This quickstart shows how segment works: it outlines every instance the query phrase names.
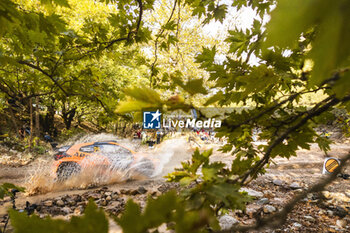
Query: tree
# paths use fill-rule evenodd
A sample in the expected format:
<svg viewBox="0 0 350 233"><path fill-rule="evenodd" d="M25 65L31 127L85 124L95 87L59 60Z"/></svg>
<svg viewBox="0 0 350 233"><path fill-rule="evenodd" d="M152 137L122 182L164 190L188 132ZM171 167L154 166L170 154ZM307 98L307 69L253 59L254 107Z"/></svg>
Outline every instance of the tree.
<svg viewBox="0 0 350 233"><path fill-rule="evenodd" d="M115 119L114 109L121 95L121 89L136 81L139 85L145 81L140 77L145 72L143 55L138 47L132 46L135 41L140 43L147 40L147 28L143 28L141 20L143 10L147 10L147 4L141 5L137 2L136 16L129 14L127 8L136 3L130 0L130 6L125 5L117 10L113 9L102 3L87 1L79 1L48 1L37 8L38 2L16 3L9 1L3 3L6 10L1 19L10 25L1 35L1 80L0 87L3 99L11 99L20 120L30 113L30 101L35 102L31 99L39 97L40 106L46 111L47 117L46 124L41 127L52 133L52 122L55 111L61 112L66 128L69 129L77 111L83 109L93 109L87 119L108 114L109 119ZM97 119L97 125L110 123L106 119ZM109 101L112 97L116 102ZM125 18L119 21L119 16ZM8 106L11 111L12 106Z"/></svg>
<svg viewBox="0 0 350 233"><path fill-rule="evenodd" d="M219 42L216 38L204 34L202 29L200 19L193 17L190 8L181 1L160 1L156 3L158 7L156 12L149 12L145 14L146 20L155 33L153 40L150 41L148 49L152 52L150 68L151 72L152 86L159 89L171 88L174 92L176 85L173 79L176 75L181 75L180 82L185 82L192 79L202 79L207 80L209 76L207 72L199 68L199 64L193 59L195 55L199 53L203 44L213 46Z"/></svg>

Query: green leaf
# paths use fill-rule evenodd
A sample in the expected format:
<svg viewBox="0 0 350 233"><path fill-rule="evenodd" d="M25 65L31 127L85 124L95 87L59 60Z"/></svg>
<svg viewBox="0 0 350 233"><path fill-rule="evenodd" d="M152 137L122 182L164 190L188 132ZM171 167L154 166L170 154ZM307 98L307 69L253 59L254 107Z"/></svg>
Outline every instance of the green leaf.
<svg viewBox="0 0 350 233"><path fill-rule="evenodd" d="M209 98L204 105L207 106L217 102L223 99L224 96L222 91L220 91L218 92Z"/></svg>
<svg viewBox="0 0 350 233"><path fill-rule="evenodd" d="M227 12L227 5L225 4L221 4L223 5L219 5L214 9L213 14L214 17L216 21L220 21L222 24L224 20Z"/></svg>
<svg viewBox="0 0 350 233"><path fill-rule="evenodd" d="M184 91L185 91L192 95L199 94L206 94L208 93L206 89L203 85L204 81L201 77L201 79L191 79L186 83L183 82L183 81L176 77L173 77L173 82L184 89Z"/></svg>
<svg viewBox="0 0 350 233"><path fill-rule="evenodd" d="M119 102L118 106L116 110L117 113L122 113L120 114L127 113L141 111L142 109L146 109L151 108L158 109L162 106L160 104L156 104L147 102L130 100L125 100L127 101L123 101Z"/></svg>
<svg viewBox="0 0 350 233"><path fill-rule="evenodd" d="M163 25L163 29L168 30L175 30L177 25L175 21L176 20L170 20L167 24Z"/></svg>
<svg viewBox="0 0 350 233"><path fill-rule="evenodd" d="M348 23L350 12L350 5L349 1L340 0L336 2L329 0L320 1L316 0L302 0L288 1L282 0L278 2L276 9L272 13L270 22L267 26L267 39L264 47L277 46L285 48L293 48L298 44L296 43L301 37L302 33L306 33L310 30L316 29L316 33L309 56L315 62L310 81L310 85L319 85L323 81L331 77L333 73L339 69L349 65L350 46L348 42L350 38L350 27Z"/></svg>
<svg viewBox="0 0 350 233"><path fill-rule="evenodd" d="M83 216L78 217L76 216L72 217L70 221L66 221L59 219L52 219L51 217L47 217L43 219L36 215L27 216L27 213L21 213L17 211L12 209L9 211L11 222L15 232L22 233L30 233L34 232L41 233L45 233L49 232L56 233L64 233L68 232L75 233L88 233L95 232L108 233L108 221L102 209L98 210L96 205L91 199L86 207L86 208Z"/></svg>
<svg viewBox="0 0 350 233"><path fill-rule="evenodd" d="M134 98L136 100L149 103L160 103L162 102L160 96L155 90L145 87L141 88L136 87L132 88L128 88L124 90L125 94L129 96Z"/></svg>
<svg viewBox="0 0 350 233"><path fill-rule="evenodd" d="M339 10L332 7L327 12L326 18L324 15L322 24L320 24L318 29L319 31L312 49L310 56L314 62L314 67L312 71L312 75L310 81L310 85L316 85L321 84L323 80L328 79L332 77L332 73L342 64L347 57L340 56L344 53L339 51L344 50L350 52L348 42L346 44L342 44L342 38L347 36L348 32L343 34L343 23L348 24L348 22ZM345 55L349 57L349 53ZM348 27L348 31L350 28Z"/></svg>
<svg viewBox="0 0 350 233"><path fill-rule="evenodd" d="M24 192L25 190L25 188L17 186L11 183L4 183L0 185L0 199L3 199L5 195L6 196L13 196L12 192L10 191L13 189L15 189L21 192Z"/></svg>
<svg viewBox="0 0 350 233"><path fill-rule="evenodd" d="M198 16L200 19L204 14L205 16L206 10L203 4L201 3L193 7L192 14L194 16ZM191 1L190 4L192 3Z"/></svg>
<svg viewBox="0 0 350 233"><path fill-rule="evenodd" d="M155 90L148 88L139 88L135 87L133 88L128 88L124 90L125 94L131 97L125 101L121 101L118 105L117 109L116 110L117 113L127 113L136 111L140 111L143 109L152 108L156 108L158 109L162 107L163 102L160 97L160 96Z"/></svg>
<svg viewBox="0 0 350 233"><path fill-rule="evenodd" d="M214 63L216 52L216 46L213 46L210 50L210 48L203 47L203 50L200 54L196 56L196 62L201 64L200 67L203 68L211 67Z"/></svg>
<svg viewBox="0 0 350 233"><path fill-rule="evenodd" d="M154 228L159 226L163 223L169 222L169 220L173 217L172 215L178 203L176 191L172 190L160 196L156 199L148 198L148 201L144 212L143 215L147 224L147 228Z"/></svg>
<svg viewBox="0 0 350 233"><path fill-rule="evenodd" d="M249 43L250 43L250 37L251 37L250 33L246 34L242 31L234 30L229 30L229 34L231 35L224 40L229 43L230 47L229 52L232 53L237 54L237 56L239 56L243 53L241 52L247 51Z"/></svg>
<svg viewBox="0 0 350 233"><path fill-rule="evenodd" d="M330 144L333 142L327 138L323 136L319 136L321 137L317 137L316 142L321 150L325 152L327 155L327 153L330 149Z"/></svg>
<svg viewBox="0 0 350 233"><path fill-rule="evenodd" d="M194 176L201 165L209 162L209 158L212 153L212 149L211 149L207 151L202 152L204 153L200 153L198 148L196 148L196 149L192 156L192 163L190 167L188 169Z"/></svg>
<svg viewBox="0 0 350 233"><path fill-rule="evenodd" d="M179 182L181 186L186 186L190 185L193 181L195 181L197 177L184 177L182 178L181 178Z"/></svg>
<svg viewBox="0 0 350 233"><path fill-rule="evenodd" d="M339 80L337 80L332 88L332 89L338 98L342 98L350 94L350 88L349 90L350 80L350 72L348 71L344 71L346 72L341 72L339 75Z"/></svg>
<svg viewBox="0 0 350 233"><path fill-rule="evenodd" d="M303 31L305 31L311 27L315 22L316 18L318 18L318 12L322 9L326 13L324 8L331 2L329 1L301 0L290 1L286 0L281 0L277 2L277 6L275 10L271 13L271 19L267 26L266 32L267 34L267 39L265 43L266 47L274 46L287 47L293 47Z"/></svg>
<svg viewBox="0 0 350 233"><path fill-rule="evenodd" d="M68 2L68 0L54 0L54 1L56 4L61 6L70 8L70 6Z"/></svg>
<svg viewBox="0 0 350 233"><path fill-rule="evenodd" d="M124 233L134 233L143 232L144 224L141 218L141 211L140 206L133 201L130 198L126 204L125 209L121 217L116 219L116 221L122 228ZM135 219L139 219L136 222Z"/></svg>
<svg viewBox="0 0 350 233"><path fill-rule="evenodd" d="M102 209L98 209L97 205L92 201L94 200L89 200L89 202L85 209L84 214L84 215L80 217L76 216L73 216L70 221L68 227L69 227L69 231L73 232L86 233L95 232L99 232L103 233L104 232L108 233L108 220L105 215L104 211Z"/></svg>
<svg viewBox="0 0 350 233"><path fill-rule="evenodd" d="M156 199L148 198L147 204L143 213L142 214L140 206L130 199L126 205L125 210L120 218L116 218L116 222L120 225L125 233L141 233L148 232L147 229L153 229L159 226L164 223L170 222L173 216L173 212L178 204L176 192L174 191L170 191L160 196Z"/></svg>
<svg viewBox="0 0 350 233"><path fill-rule="evenodd" d="M223 163L219 162L215 162L210 164L205 164L203 165L202 170L204 180L213 180L217 178L219 171L225 167L226 165Z"/></svg>
<svg viewBox="0 0 350 233"><path fill-rule="evenodd" d="M41 4L42 4L48 7L52 7L53 3L55 3L57 5L70 8L70 6L67 0L40 0Z"/></svg>

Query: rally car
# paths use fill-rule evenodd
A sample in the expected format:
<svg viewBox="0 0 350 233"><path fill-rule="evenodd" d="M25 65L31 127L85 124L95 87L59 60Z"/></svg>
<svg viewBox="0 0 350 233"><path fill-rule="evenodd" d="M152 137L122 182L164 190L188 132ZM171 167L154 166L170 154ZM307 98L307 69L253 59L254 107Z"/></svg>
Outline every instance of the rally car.
<svg viewBox="0 0 350 233"><path fill-rule="evenodd" d="M107 169L128 170L133 170L133 172L137 172L142 175L149 177L154 173L155 166L155 162L143 154L137 153L130 149L124 146L119 144L115 141L106 141L104 142L90 142L61 147L57 151L59 152L54 155L55 161L53 167L54 167L54 171L58 180L64 180L75 174L80 173L82 169L90 167L103 167Z"/></svg>

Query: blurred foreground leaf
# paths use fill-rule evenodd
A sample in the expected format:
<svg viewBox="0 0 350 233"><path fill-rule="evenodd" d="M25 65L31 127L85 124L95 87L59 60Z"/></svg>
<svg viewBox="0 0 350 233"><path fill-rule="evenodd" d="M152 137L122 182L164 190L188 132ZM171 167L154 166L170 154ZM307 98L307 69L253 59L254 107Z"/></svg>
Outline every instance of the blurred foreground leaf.
<svg viewBox="0 0 350 233"><path fill-rule="evenodd" d="M17 186L13 184L9 183L4 183L0 185L0 199L3 199L5 195L6 196L13 196L13 193L10 191L13 189L15 189L21 192L24 192L25 190L25 188Z"/></svg>
<svg viewBox="0 0 350 233"><path fill-rule="evenodd" d="M11 223L16 233L49 233L68 233L66 232L75 233L93 233L91 232L108 233L108 221L103 211L103 210L97 208L96 204L91 200L90 200L86 208L83 216L73 216L70 221L66 221L59 219L52 219L51 217L47 217L43 219L36 215L29 216L25 213L21 213L15 210L10 210L10 215Z"/></svg>

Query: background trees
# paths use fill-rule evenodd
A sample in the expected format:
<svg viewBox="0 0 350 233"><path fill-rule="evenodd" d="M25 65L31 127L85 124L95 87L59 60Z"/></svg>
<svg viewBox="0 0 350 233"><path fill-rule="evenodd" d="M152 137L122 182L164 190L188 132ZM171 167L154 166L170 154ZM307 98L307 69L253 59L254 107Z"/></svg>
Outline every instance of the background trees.
<svg viewBox="0 0 350 233"><path fill-rule="evenodd" d="M123 89L132 86L151 86L162 91L167 89L166 96L173 96L177 88L174 80L180 82L191 79L208 78L207 72L201 69L192 57L199 52L201 44L214 45L215 39L202 33L199 19L191 16L190 8L183 2L179 1L172 2L114 1L113 2L73 1L62 1L33 2L9 1L2 3L9 13L3 14L2 19L7 25L1 35L1 93L5 115L8 116L7 122L11 122L10 133L17 132L20 128L30 126L30 119L33 118L34 125L40 125L38 134L46 132L53 134L55 127L54 118L60 115L65 129L70 130L73 122L92 122L92 128L103 129L112 129L118 119L126 119L114 112L118 103L124 96ZM30 100L34 106L33 116L30 116ZM151 11L156 6L158 11ZM41 116L36 120L35 115Z"/></svg>
<svg viewBox="0 0 350 233"><path fill-rule="evenodd" d="M45 2L41 5L39 1L27 3L7 1L3 3L8 12L4 13L1 18L7 24L7 30L2 33L1 42L1 91L2 99L9 115L13 120L14 128L22 127L29 124L30 101L41 107L36 110L46 114L41 118L48 119L40 121L42 130L52 133L54 115L61 115L66 128L70 129L72 121L78 117L87 121L92 121L95 125L103 127L115 119L114 109L122 95L121 90L130 84L141 85L147 82L144 57L140 48L132 45L133 40L140 41L147 40L147 35L136 38L136 31L140 30L139 34L147 33L142 31L140 18L143 10L147 10L147 5L135 9L136 16L125 15L124 23L118 20L116 8L106 4L90 1L71 1ZM126 9L118 9L119 14L129 14ZM134 22L128 26L128 20ZM130 45L125 47L125 43Z"/></svg>

